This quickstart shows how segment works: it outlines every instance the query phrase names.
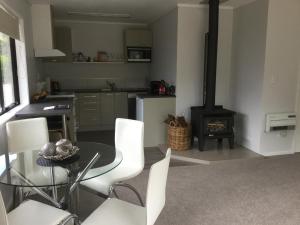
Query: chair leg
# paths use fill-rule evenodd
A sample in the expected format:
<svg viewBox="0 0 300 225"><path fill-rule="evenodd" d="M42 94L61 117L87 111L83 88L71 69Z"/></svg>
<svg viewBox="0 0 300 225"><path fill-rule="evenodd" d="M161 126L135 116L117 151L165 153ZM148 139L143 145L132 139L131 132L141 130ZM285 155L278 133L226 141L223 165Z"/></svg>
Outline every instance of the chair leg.
<svg viewBox="0 0 300 225"><path fill-rule="evenodd" d="M117 183L112 185L110 189L115 195L116 191L115 193L115 187L121 186L119 187L125 187L129 189L135 193L142 207L143 206L144 208L144 204L141 196L137 190L136 188L129 184L121 182L119 182ZM118 198L117 195L116 197Z"/></svg>
<svg viewBox="0 0 300 225"><path fill-rule="evenodd" d="M17 206L17 188L15 185L13 188L13 208L16 208Z"/></svg>
<svg viewBox="0 0 300 225"><path fill-rule="evenodd" d="M74 225L80 225L81 223L79 220L78 216L74 214L72 214L70 215L61 222L60 221L59 225L66 225L70 223L68 222L72 219L74 219Z"/></svg>
<svg viewBox="0 0 300 225"><path fill-rule="evenodd" d="M22 187L19 187L18 191L19 195L19 203L21 204L24 200L24 191Z"/></svg>
<svg viewBox="0 0 300 225"><path fill-rule="evenodd" d="M113 189L113 192L117 199L118 198L119 199L120 198L115 189Z"/></svg>

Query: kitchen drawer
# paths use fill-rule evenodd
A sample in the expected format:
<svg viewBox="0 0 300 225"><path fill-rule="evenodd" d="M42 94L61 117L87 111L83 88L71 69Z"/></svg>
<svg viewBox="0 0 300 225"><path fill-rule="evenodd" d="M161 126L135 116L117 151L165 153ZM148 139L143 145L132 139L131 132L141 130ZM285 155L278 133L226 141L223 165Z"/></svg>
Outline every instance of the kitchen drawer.
<svg viewBox="0 0 300 225"><path fill-rule="evenodd" d="M79 106L80 111L83 111L87 109L91 109L98 110L99 106L98 107L98 102L86 102L84 103L80 103Z"/></svg>
<svg viewBox="0 0 300 225"><path fill-rule="evenodd" d="M80 123L81 125L86 124L98 124L100 120L99 119L100 117L98 112L92 111L84 111L86 112L81 112L80 115Z"/></svg>
<svg viewBox="0 0 300 225"><path fill-rule="evenodd" d="M97 102L99 98L99 93L83 93L85 94L79 93L81 94L77 94L78 101L82 102L91 101Z"/></svg>
<svg viewBox="0 0 300 225"><path fill-rule="evenodd" d="M99 110L96 108L81 108L80 110L80 114L90 113L99 114Z"/></svg>

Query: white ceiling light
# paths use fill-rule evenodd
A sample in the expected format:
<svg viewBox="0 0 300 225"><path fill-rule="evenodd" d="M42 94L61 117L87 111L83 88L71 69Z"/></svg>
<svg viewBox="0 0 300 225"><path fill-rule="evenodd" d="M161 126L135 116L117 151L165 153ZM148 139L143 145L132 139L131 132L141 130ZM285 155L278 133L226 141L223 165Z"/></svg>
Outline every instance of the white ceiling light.
<svg viewBox="0 0 300 225"><path fill-rule="evenodd" d="M72 11L67 13L69 14L67 15L84 16L97 17L114 18L119 18L128 19L133 17L129 14L110 13L105 13L89 12L82 12Z"/></svg>

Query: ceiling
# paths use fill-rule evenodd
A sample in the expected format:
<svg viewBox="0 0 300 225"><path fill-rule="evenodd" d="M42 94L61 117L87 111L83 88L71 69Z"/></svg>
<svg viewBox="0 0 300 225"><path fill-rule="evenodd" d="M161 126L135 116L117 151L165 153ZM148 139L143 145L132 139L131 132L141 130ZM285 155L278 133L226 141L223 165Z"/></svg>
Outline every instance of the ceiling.
<svg viewBox="0 0 300 225"><path fill-rule="evenodd" d="M178 3L185 4L198 4L201 2L206 2L209 0L28 0L32 3L52 4L54 8L54 15L55 19L66 20L79 20L102 21L124 22L131 23L150 23L174 9ZM232 7L237 7L256 0L228 0L221 5ZM115 14L113 15L99 16L99 13L104 14ZM77 14L70 15L69 12L74 12ZM87 13L90 15L79 15L83 13ZM122 18L118 16L129 17L131 18Z"/></svg>

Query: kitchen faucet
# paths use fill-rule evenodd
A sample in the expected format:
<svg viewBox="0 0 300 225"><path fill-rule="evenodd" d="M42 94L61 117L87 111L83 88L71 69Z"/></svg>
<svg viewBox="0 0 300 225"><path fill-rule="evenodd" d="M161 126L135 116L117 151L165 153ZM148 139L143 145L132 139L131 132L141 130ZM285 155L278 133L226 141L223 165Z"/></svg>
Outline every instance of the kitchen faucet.
<svg viewBox="0 0 300 225"><path fill-rule="evenodd" d="M111 90L115 90L116 88L116 84L113 82L109 82L111 81L106 80L106 84L110 87Z"/></svg>

